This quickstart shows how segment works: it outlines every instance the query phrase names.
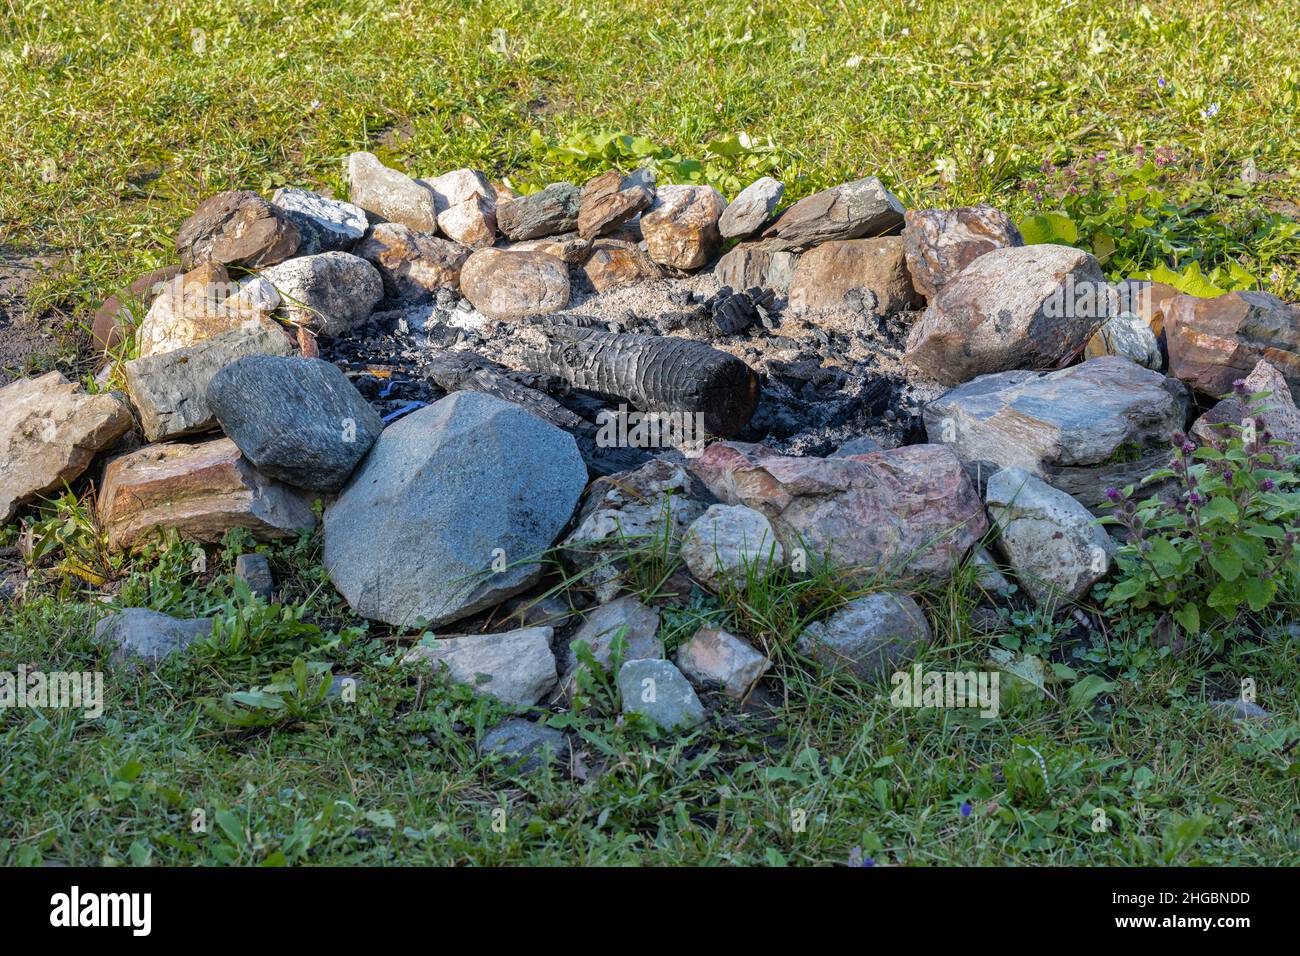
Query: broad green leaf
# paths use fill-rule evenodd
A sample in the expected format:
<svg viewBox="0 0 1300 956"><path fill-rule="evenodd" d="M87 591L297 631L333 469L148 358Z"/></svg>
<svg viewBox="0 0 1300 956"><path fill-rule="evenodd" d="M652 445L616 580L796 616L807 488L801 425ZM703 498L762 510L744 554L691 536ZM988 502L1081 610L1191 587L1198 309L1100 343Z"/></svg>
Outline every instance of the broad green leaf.
<svg viewBox="0 0 1300 956"><path fill-rule="evenodd" d="M1243 582L1246 599L1252 611L1259 612L1271 603L1278 587L1272 578L1267 579L1260 577L1247 577Z"/></svg>
<svg viewBox="0 0 1300 956"><path fill-rule="evenodd" d="M1187 603L1174 610L1172 616L1188 635L1194 635L1198 633L1200 628L1200 617L1198 608L1195 603Z"/></svg>
<svg viewBox="0 0 1300 956"><path fill-rule="evenodd" d="M1021 221L1018 225L1026 245L1049 244L1074 245L1078 240L1078 230L1074 222L1066 214L1055 212L1044 212Z"/></svg>

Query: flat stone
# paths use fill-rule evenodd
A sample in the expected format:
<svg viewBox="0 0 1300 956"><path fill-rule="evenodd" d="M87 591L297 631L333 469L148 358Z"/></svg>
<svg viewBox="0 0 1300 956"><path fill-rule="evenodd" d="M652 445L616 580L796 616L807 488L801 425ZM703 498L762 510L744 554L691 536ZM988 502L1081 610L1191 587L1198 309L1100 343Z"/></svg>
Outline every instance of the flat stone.
<svg viewBox="0 0 1300 956"><path fill-rule="evenodd" d="M691 573L697 580L714 590L726 583L743 584L748 574L763 576L785 565L785 553L768 519L761 513L743 505L717 505L711 506L690 525L683 537L680 553Z"/></svg>
<svg viewBox="0 0 1300 956"><path fill-rule="evenodd" d="M612 232L649 207L654 199L653 189L638 183L624 188L624 180L617 170L610 170L588 182L581 191L579 201L578 230L582 238L591 239Z"/></svg>
<svg viewBox="0 0 1300 956"><path fill-rule="evenodd" d="M1265 709L1254 703L1240 698L1229 700L1209 701L1209 706L1222 716L1235 721L1249 721L1264 722L1270 720L1270 715Z"/></svg>
<svg viewBox="0 0 1300 956"><path fill-rule="evenodd" d="M548 627L535 627L494 634L472 634L416 645L402 658L405 664L431 664L435 675L445 666L452 681L472 687L476 693L488 695L512 706L529 706L543 699L553 689L557 678L555 660L550 648L553 631Z"/></svg>
<svg viewBox="0 0 1300 956"><path fill-rule="evenodd" d="M344 252L328 252L294 259L263 271L262 276L276 288L282 299L281 313L291 324L308 327L326 336L337 337L364 323L383 296L384 288L381 276L371 263L357 256Z"/></svg>
<svg viewBox="0 0 1300 956"><path fill-rule="evenodd" d="M366 152L354 152L349 156L347 167L351 202L366 211L374 220L400 223L417 232L437 233L437 209L433 192L428 186L382 164L373 154Z"/></svg>
<svg viewBox="0 0 1300 956"><path fill-rule="evenodd" d="M211 430L217 428L217 418L207 402L208 385L223 368L240 358L257 355L290 355L296 351L294 344L281 329L271 322L265 324L254 321L244 326L189 347L126 362L124 372L129 394L140 416L141 427L148 441L156 442Z"/></svg>
<svg viewBox="0 0 1300 956"><path fill-rule="evenodd" d="M777 220L760 234L772 249L805 249L827 241L884 235L896 230L903 224L904 206L876 177L868 177L833 187L800 200L785 210Z"/></svg>
<svg viewBox="0 0 1300 956"><path fill-rule="evenodd" d="M184 273L179 265L172 265L153 270L135 279L121 292L113 294L106 298L94 315L92 322L92 340L97 350L107 352L114 350L121 344L126 334L143 320L154 300L167 286L168 281Z"/></svg>
<svg viewBox="0 0 1300 956"><path fill-rule="evenodd" d="M181 619L143 608L127 608L100 619L95 625L94 636L96 642L111 647L110 665L130 670L139 667L153 670L166 658L187 648L196 641L207 637L211 632L213 623L212 619Z"/></svg>
<svg viewBox="0 0 1300 956"><path fill-rule="evenodd" d="M784 457L766 446L717 441L691 463L692 470L721 502L748 505L768 517L792 569L812 571L825 560L840 568L890 572L910 578L946 578L988 528L978 496L955 453L941 445L914 445L855 458Z"/></svg>
<svg viewBox="0 0 1300 956"><path fill-rule="evenodd" d="M941 288L908 336L906 360L919 371L946 385L957 385L984 374L1021 369L1052 369L1082 351L1089 338L1109 317L1109 288L1094 257L1079 249L1055 245L1037 245L995 249L979 257Z"/></svg>
<svg viewBox="0 0 1300 956"><path fill-rule="evenodd" d="M476 250L463 264L460 277L461 291L474 307L491 320L510 320L555 312L568 304L570 291L567 266L563 261L539 252L523 252L489 248Z"/></svg>
<svg viewBox="0 0 1300 956"><path fill-rule="evenodd" d="M184 537L207 543L220 543L229 529L246 528L256 540L267 541L290 537L314 528L317 522L310 503L297 492L257 472L229 439L224 438L196 444L172 443L150 445L108 462L98 496L98 518L107 535L110 549L123 550L142 542L155 529L175 529Z"/></svg>
<svg viewBox="0 0 1300 956"><path fill-rule="evenodd" d="M948 445L972 473L986 478L999 468L1018 465L1094 508L1105 506L1105 489L1136 483L1168 461L1170 436L1184 425L1188 401L1186 390L1179 383L1124 359L1107 356L1054 372L1015 371L982 376L929 402L922 413L929 441Z"/></svg>
<svg viewBox="0 0 1300 956"><path fill-rule="evenodd" d="M907 265L916 291L927 299L933 298L942 287L977 258L995 249L1024 246L1023 238L1011 218L1004 212L987 205L950 209L906 210L903 234Z"/></svg>
<svg viewBox="0 0 1300 956"><path fill-rule="evenodd" d="M686 731L705 721L705 711L689 682L673 664L664 660L629 660L622 665L617 676L617 682L622 700L623 714L639 714L664 731Z"/></svg>
<svg viewBox="0 0 1300 956"><path fill-rule="evenodd" d="M411 231L408 227L394 223L382 223L375 226L371 232L355 249L355 254L371 263L379 271L387 298L396 305L409 305L431 301L439 289L459 290L461 268L472 250L460 243L426 234Z"/></svg>
<svg viewBox="0 0 1300 956"><path fill-rule="evenodd" d="M586 469L572 436L515 405L482 393L461 391L403 417L384 430L337 500L325 511L324 564L334 584L358 615L400 626L445 624L495 605L533 585L544 571L539 559L567 525L586 483Z"/></svg>
<svg viewBox="0 0 1300 956"><path fill-rule="evenodd" d="M719 231L724 238L741 238L751 235L766 223L784 195L785 186L773 177L761 177L747 186L728 204L719 221Z"/></svg>
<svg viewBox="0 0 1300 956"><path fill-rule="evenodd" d="M538 192L516 199L504 207L498 207L497 224L502 234L512 241L518 242L572 232L577 229L580 188L571 183L562 182L549 185Z"/></svg>
<svg viewBox="0 0 1300 956"><path fill-rule="evenodd" d="M86 394L79 383L70 382L57 370L34 378L18 379L0 388L0 525L8 522L22 505L60 489L78 478L92 462L96 454L132 430L135 421L126 402L116 394Z"/></svg>
<svg viewBox="0 0 1300 956"><path fill-rule="evenodd" d="M700 688L720 687L724 695L737 699L744 698L752 685L770 668L770 661L743 640L723 630L712 628L700 628L689 641L679 647L676 657L677 666L690 681Z"/></svg>
<svg viewBox="0 0 1300 956"><path fill-rule="evenodd" d="M177 235L176 250L183 267L189 270L204 262L210 261L257 270L288 259L297 253L300 239L298 229L281 210L251 191L228 191L212 196L200 203L192 216L183 223Z"/></svg>
<svg viewBox="0 0 1300 956"><path fill-rule="evenodd" d="M563 732L539 722L530 721L523 718L508 718L485 733L480 744L480 754L494 754L504 758L504 766L508 772L523 775L535 773L548 764L556 762L567 763L570 751L568 740Z"/></svg>
<svg viewBox="0 0 1300 956"><path fill-rule="evenodd" d="M909 662L931 642L932 634L923 612L909 595L892 592L876 592L849 602L824 621L815 622L807 626L796 642L797 650L827 671L848 673L862 681L878 681Z"/></svg>
<svg viewBox="0 0 1300 956"><path fill-rule="evenodd" d="M660 617L658 609L643 604L633 596L628 595L592 609L572 637L564 658L563 672L566 684L571 685L575 671L580 666L575 647L579 642L587 645L594 661L607 671L610 667L613 657L613 646L616 639L621 639L623 643L622 660L660 658L664 656L663 646L658 636Z"/></svg>
<svg viewBox="0 0 1300 956"><path fill-rule="evenodd" d="M1234 292L1213 298L1202 298L1183 294L1170 302L1165 311L1170 374L1186 383L1199 392L1217 399L1230 394L1234 380L1244 379L1261 360L1266 360L1282 374L1293 389L1300 387L1300 306L1289 304L1271 294L1262 292Z"/></svg>
<svg viewBox="0 0 1300 956"><path fill-rule="evenodd" d="M235 564L235 575L249 587L252 593L267 600L271 599L275 589L275 584L269 561L264 553L251 552L237 556Z"/></svg>
<svg viewBox="0 0 1300 956"><path fill-rule="evenodd" d="M300 237L298 255L308 255L331 251L350 251L369 229L369 219L361 207L344 201L326 197L304 189L288 187L276 190L271 201L298 229Z"/></svg>
<svg viewBox="0 0 1300 956"><path fill-rule="evenodd" d="M784 295L788 290L796 270L798 255L789 251L765 249L754 244L742 243L732 248L718 260L714 270L720 284L736 289L767 288Z"/></svg>
<svg viewBox="0 0 1300 956"><path fill-rule="evenodd" d="M649 257L658 264L681 270L697 269L715 258L720 249L722 239L718 226L719 218L726 206L726 199L712 186L666 185L657 188L653 204L641 215L641 226Z"/></svg>
<svg viewBox="0 0 1300 956"><path fill-rule="evenodd" d="M1039 606L1053 611L1084 596L1108 571L1114 546L1110 537L1081 503L1021 468L1013 467L996 472L988 481L986 504L998 532L997 546L1027 592Z"/></svg>
<svg viewBox="0 0 1300 956"><path fill-rule="evenodd" d="M829 241L809 250L800 257L789 288L789 307L796 312L815 312L847 309L859 303L874 317L880 318L918 307L921 301L913 288L903 253L903 240L891 236L871 239Z"/></svg>
<svg viewBox="0 0 1300 956"><path fill-rule="evenodd" d="M206 391L206 403L215 419L248 460L263 473L279 481L307 490L329 493L339 491L385 427L381 418L339 368L323 360L265 354L241 358L225 366L211 379Z"/></svg>
<svg viewBox="0 0 1300 956"><path fill-rule="evenodd" d="M662 277L664 272L648 255L635 244L601 237L591 244L591 252L583 266L584 273L598 294L632 282Z"/></svg>

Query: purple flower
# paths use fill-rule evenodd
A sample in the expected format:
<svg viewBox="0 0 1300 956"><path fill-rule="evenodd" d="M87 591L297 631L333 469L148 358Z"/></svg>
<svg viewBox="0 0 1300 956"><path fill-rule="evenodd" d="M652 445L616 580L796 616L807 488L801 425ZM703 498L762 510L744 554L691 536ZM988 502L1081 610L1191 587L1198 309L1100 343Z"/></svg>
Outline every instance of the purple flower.
<svg viewBox="0 0 1300 956"><path fill-rule="evenodd" d="M1158 78L1157 85L1160 89L1164 89L1166 87L1167 83L1166 79L1163 76Z"/></svg>
<svg viewBox="0 0 1300 956"><path fill-rule="evenodd" d="M1201 494L1196 491L1192 491L1189 496L1189 501L1194 505L1200 505L1204 500Z"/></svg>
<svg viewBox="0 0 1300 956"><path fill-rule="evenodd" d="M1233 479L1234 473L1230 468L1224 472L1224 480L1230 483Z"/></svg>
<svg viewBox="0 0 1300 956"><path fill-rule="evenodd" d="M1118 490L1113 487L1108 487L1105 492L1106 497L1111 501L1114 502L1118 501L1120 496Z"/></svg>
<svg viewBox="0 0 1300 956"><path fill-rule="evenodd" d="M1265 491L1271 491L1275 486L1275 482L1271 479L1265 479L1261 484L1261 488Z"/></svg>
<svg viewBox="0 0 1300 956"><path fill-rule="evenodd" d="M972 805L968 802L963 802L960 807L961 817L966 818L972 814Z"/></svg>
<svg viewBox="0 0 1300 956"><path fill-rule="evenodd" d="M1202 111L1203 117L1212 118L1216 116L1219 112L1219 103L1212 103L1206 110Z"/></svg>
<svg viewBox="0 0 1300 956"><path fill-rule="evenodd" d="M1190 441L1186 441L1181 447L1182 452L1189 455L1193 453L1196 447L1194 443Z"/></svg>
<svg viewBox="0 0 1300 956"><path fill-rule="evenodd" d="M874 866L874 861L871 857L864 856L860 847L852 847L849 853L848 867L870 867Z"/></svg>

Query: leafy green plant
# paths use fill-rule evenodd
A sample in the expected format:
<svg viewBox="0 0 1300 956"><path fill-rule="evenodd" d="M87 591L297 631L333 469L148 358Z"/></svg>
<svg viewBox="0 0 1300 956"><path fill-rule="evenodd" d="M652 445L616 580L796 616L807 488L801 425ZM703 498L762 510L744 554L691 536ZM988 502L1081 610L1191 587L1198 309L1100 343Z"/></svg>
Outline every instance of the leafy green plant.
<svg viewBox="0 0 1300 956"><path fill-rule="evenodd" d="M332 666L326 662L309 662L297 656L288 671L275 676L271 683L252 690L227 693L221 704L211 701L206 702L206 712L221 723L244 729L257 729L293 723L309 719L320 711L326 704L332 683Z"/></svg>
<svg viewBox="0 0 1300 956"><path fill-rule="evenodd" d="M99 586L117 576L121 566L120 558L109 553L107 536L100 528L94 514L93 498L89 494L79 497L68 489L52 500L41 510L38 517L24 528L22 540L24 554L31 567L47 566L60 577L75 577L93 586Z"/></svg>
<svg viewBox="0 0 1300 956"><path fill-rule="evenodd" d="M1107 607L1163 608L1191 635L1208 625L1231 622L1245 606L1257 613L1272 604L1281 583L1291 588L1300 582L1300 562L1296 550L1300 521L1300 477L1294 459L1284 459L1285 444L1273 438L1258 410L1267 393L1247 395L1244 383L1238 381L1233 389L1249 416L1241 425L1231 421L1214 427L1221 432L1199 447L1180 432L1173 435L1174 456L1169 465L1144 478L1143 484L1168 483L1173 488L1139 503L1132 488L1108 490L1115 513L1099 520L1126 528L1128 541L1118 551L1119 578L1106 595Z"/></svg>

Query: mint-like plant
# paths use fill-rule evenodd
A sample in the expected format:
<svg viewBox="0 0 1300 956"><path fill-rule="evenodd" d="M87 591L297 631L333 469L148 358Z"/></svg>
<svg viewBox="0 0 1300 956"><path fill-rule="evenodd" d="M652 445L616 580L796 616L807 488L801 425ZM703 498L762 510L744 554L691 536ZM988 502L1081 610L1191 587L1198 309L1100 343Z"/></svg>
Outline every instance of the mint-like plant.
<svg viewBox="0 0 1300 956"><path fill-rule="evenodd" d="M1244 607L1259 613L1273 601L1280 588L1300 582L1300 491L1300 473L1286 443L1274 439L1258 409L1267 392L1247 394L1245 382L1234 382L1234 395L1246 413L1241 423L1231 421L1211 426L1216 433L1199 447L1181 432L1173 434L1174 455L1168 466L1145 477L1139 487L1158 484L1166 487L1158 494L1138 502L1133 486L1106 491L1115 508L1112 515L1098 520L1126 528L1126 541L1117 551L1118 578L1106 596L1107 607L1124 606L1165 610L1188 634L1235 619Z"/></svg>

